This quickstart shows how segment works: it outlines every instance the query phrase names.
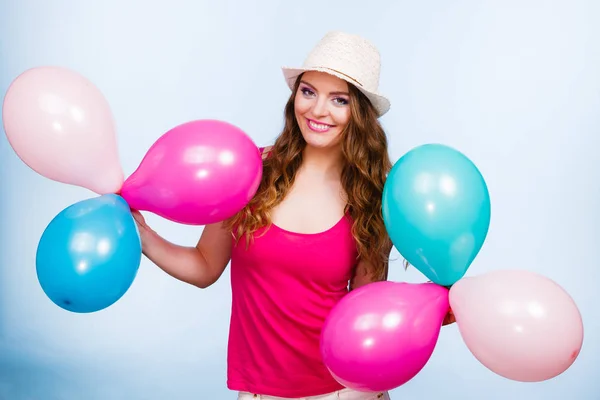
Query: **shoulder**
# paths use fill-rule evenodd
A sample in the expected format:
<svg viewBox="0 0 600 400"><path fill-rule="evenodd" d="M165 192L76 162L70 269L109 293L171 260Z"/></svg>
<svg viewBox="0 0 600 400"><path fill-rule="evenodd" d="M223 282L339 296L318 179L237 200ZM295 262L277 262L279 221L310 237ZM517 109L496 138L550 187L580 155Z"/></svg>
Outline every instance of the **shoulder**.
<svg viewBox="0 0 600 400"><path fill-rule="evenodd" d="M262 157L263 160L267 158L271 152L273 146L266 146L264 147L259 147L259 152L261 153Z"/></svg>

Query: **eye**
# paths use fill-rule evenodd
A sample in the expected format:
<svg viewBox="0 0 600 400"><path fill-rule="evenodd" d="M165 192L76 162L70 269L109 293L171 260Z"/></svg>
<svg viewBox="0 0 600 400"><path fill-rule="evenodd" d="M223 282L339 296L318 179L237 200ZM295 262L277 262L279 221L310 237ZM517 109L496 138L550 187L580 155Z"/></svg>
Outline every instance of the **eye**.
<svg viewBox="0 0 600 400"><path fill-rule="evenodd" d="M348 100L342 97L336 97L338 98L334 98L333 100L336 105L343 106L348 104L349 102Z"/></svg>
<svg viewBox="0 0 600 400"><path fill-rule="evenodd" d="M315 93L310 89L306 87L304 87L300 89L300 90L304 96L309 97L311 97L315 95Z"/></svg>

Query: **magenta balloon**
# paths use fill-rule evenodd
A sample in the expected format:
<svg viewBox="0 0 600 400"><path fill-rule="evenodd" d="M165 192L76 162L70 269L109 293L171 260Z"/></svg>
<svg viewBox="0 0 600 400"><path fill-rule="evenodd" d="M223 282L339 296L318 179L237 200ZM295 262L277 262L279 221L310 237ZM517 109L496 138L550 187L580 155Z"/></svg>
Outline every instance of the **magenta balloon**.
<svg viewBox="0 0 600 400"><path fill-rule="evenodd" d="M262 176L262 159L258 148L247 134L240 129L228 123L216 120L198 120L182 124L170 130L158 139L149 150L138 168L124 183L120 194L133 209L149 211L175 222L192 225L204 225L222 221L234 215L246 205L256 193Z"/></svg>
<svg viewBox="0 0 600 400"><path fill-rule="evenodd" d="M402 385L414 377L426 364L430 358L437 343L443 320L449 309L448 289L433 283L415 284L385 281L369 284L349 293L334 307L324 325L321 338L321 351L324 362L334 378L344 386L361 391L386 391Z"/></svg>

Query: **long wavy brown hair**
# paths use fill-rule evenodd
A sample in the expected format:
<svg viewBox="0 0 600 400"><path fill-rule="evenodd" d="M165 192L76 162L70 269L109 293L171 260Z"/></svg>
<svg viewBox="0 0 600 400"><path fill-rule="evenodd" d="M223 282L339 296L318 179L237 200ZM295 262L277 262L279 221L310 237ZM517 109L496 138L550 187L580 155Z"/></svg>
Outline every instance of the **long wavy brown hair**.
<svg viewBox="0 0 600 400"><path fill-rule="evenodd" d="M343 131L341 143L344 165L341 175L341 182L347 196L346 211L353 219L352 234L356 242L359 259L368 262L372 279L377 280L386 279L389 254L392 246L383 221L382 210L382 194L386 178L392 166L387 149L388 144L384 130L379 122L377 112L368 99L354 85L348 84L350 98L349 105L351 113L348 125ZM246 207L226 222L226 227L232 230L233 235L238 242L244 235L249 244L256 230L271 224L270 211L284 199L294 183L296 174L302 162L303 149L306 145L295 116L295 98L300 82L300 75L285 108L285 124L282 132L275 141L268 157L264 159L262 180L256 194Z"/></svg>

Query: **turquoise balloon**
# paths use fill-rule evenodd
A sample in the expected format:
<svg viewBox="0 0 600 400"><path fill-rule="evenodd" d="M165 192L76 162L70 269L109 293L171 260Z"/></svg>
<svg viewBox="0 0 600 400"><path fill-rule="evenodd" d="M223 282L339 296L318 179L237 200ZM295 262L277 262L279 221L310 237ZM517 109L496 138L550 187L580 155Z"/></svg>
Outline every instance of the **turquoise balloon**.
<svg viewBox="0 0 600 400"><path fill-rule="evenodd" d="M114 194L108 194L73 204L62 211L52 220L45 230L39 242L36 257L36 268L38 280L44 292L56 305L71 312L84 313L99 311L111 305L121 298L130 287L136 277L141 259L141 244L138 230L127 203L122 197Z"/></svg>
<svg viewBox="0 0 600 400"><path fill-rule="evenodd" d="M408 152L395 163L385 183L382 202L384 222L393 244L402 256L434 283L448 287L462 278L483 245L489 229L491 210L489 193L485 180L476 166L462 153L450 147L439 144L427 144L415 148Z"/></svg>

